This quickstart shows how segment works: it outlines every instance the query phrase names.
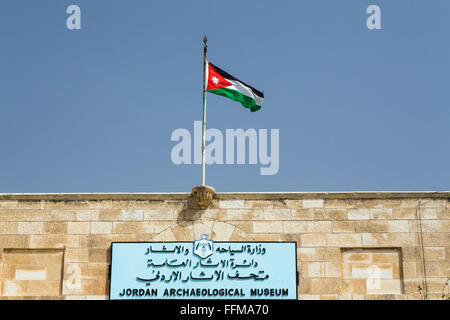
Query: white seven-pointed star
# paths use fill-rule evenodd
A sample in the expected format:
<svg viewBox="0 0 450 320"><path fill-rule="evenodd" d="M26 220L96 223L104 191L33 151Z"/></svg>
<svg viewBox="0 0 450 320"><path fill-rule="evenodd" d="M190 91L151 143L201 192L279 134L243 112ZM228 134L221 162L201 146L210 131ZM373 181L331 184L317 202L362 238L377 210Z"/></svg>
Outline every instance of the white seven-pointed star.
<svg viewBox="0 0 450 320"><path fill-rule="evenodd" d="M217 84L219 81L219 79L218 78L214 76L212 79L213 82L217 85Z"/></svg>

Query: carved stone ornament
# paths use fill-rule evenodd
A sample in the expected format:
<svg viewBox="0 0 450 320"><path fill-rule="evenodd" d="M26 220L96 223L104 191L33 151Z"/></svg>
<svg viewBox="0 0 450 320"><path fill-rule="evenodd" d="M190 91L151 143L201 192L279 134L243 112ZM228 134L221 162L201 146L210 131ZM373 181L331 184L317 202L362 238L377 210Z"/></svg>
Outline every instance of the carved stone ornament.
<svg viewBox="0 0 450 320"><path fill-rule="evenodd" d="M204 185L201 185L194 187L191 194L193 199L197 207L202 210L207 209L213 199L213 198L215 194L215 190L213 187Z"/></svg>

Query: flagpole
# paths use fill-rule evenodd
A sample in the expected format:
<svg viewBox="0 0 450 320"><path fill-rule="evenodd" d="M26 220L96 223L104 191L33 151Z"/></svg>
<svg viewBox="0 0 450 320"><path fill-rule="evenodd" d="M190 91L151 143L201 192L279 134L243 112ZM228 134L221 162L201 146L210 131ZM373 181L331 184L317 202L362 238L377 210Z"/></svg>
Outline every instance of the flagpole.
<svg viewBox="0 0 450 320"><path fill-rule="evenodd" d="M207 39L206 34L203 39L204 45L203 78L203 114L202 135L202 185L205 186L205 153L206 131L206 79L207 57Z"/></svg>

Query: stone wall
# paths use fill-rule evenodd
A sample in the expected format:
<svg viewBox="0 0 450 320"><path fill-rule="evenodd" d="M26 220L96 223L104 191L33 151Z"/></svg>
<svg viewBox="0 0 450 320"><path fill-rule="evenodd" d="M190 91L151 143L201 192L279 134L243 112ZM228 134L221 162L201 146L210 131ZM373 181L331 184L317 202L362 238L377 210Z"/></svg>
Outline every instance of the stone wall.
<svg viewBox="0 0 450 320"><path fill-rule="evenodd" d="M450 192L399 193L279 193L217 194L210 207L205 211L189 209L189 194L0 194L0 254L1 278L0 299L108 299L109 287L108 279L111 241L193 241L205 232L211 239L219 241L296 241L299 278L298 299L420 299L418 285L426 290L430 299L440 299L445 281L450 275L450 215L448 207Z"/></svg>

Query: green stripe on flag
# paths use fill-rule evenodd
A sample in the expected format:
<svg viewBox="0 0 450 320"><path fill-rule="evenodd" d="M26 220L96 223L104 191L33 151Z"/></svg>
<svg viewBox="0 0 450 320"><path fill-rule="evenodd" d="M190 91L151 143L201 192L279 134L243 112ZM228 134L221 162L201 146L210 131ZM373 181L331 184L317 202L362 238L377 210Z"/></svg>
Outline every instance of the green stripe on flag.
<svg viewBox="0 0 450 320"><path fill-rule="evenodd" d="M245 108L249 108L251 112L255 112L261 108L261 106L256 105L255 100L252 98L243 94L237 90L229 89L225 87L226 88L212 89L207 91L215 94L220 95L241 103Z"/></svg>

